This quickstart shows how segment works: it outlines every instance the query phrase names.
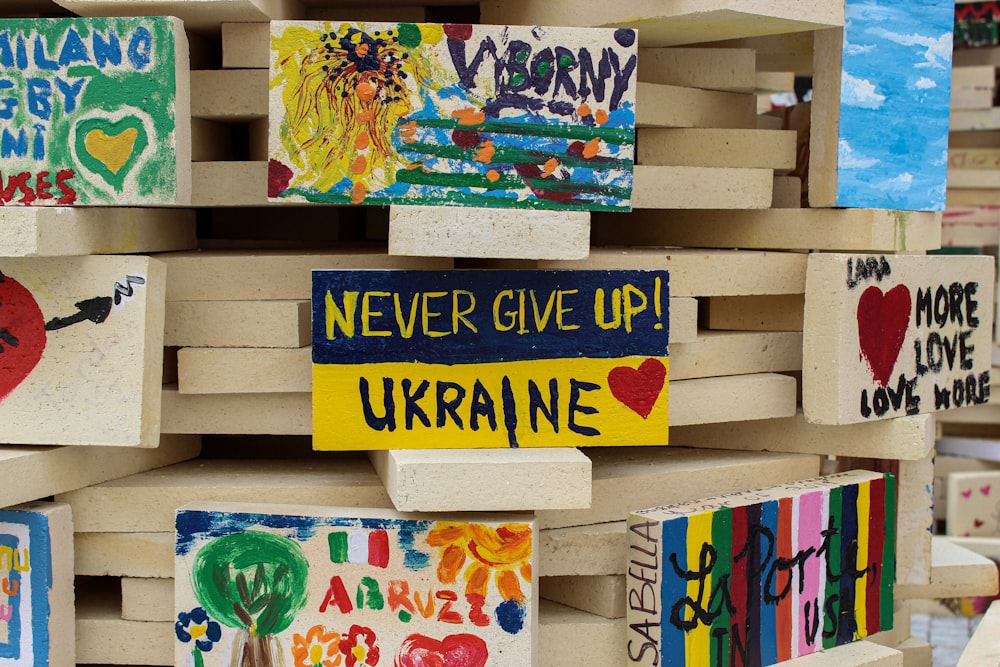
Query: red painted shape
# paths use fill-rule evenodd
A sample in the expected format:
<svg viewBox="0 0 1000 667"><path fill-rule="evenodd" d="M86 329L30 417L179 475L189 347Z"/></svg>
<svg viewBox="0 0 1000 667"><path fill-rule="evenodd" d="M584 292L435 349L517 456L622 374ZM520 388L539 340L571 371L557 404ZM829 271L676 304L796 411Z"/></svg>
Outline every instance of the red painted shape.
<svg viewBox="0 0 1000 667"><path fill-rule="evenodd" d="M31 293L17 281L0 273L0 402L28 376L40 361L47 339L43 314Z"/></svg>
<svg viewBox="0 0 1000 667"><path fill-rule="evenodd" d="M976 518L974 520L974 524L975 528L979 528L983 526L984 525L984 521L980 519Z"/></svg>
<svg viewBox="0 0 1000 667"><path fill-rule="evenodd" d="M479 133L474 130L467 130L457 129L452 131L452 141L458 146L464 149L469 149L474 148L480 144L481 140Z"/></svg>
<svg viewBox="0 0 1000 667"><path fill-rule="evenodd" d="M389 541L387 532L384 530L373 530L369 533L368 540L369 553L368 560L370 565L381 568L387 568L389 563Z"/></svg>
<svg viewBox="0 0 1000 667"><path fill-rule="evenodd" d="M884 294L879 287L873 285L867 288L862 294L858 302L857 315L860 351L872 371L874 379L883 387L888 385L909 324L911 300L908 288L904 285L898 285Z"/></svg>
<svg viewBox="0 0 1000 667"><path fill-rule="evenodd" d="M420 634L412 634L405 639L395 659L394 667L484 667L488 658L488 650L486 642L478 636L467 634L459 634L449 635L440 640Z"/></svg>
<svg viewBox="0 0 1000 667"><path fill-rule="evenodd" d="M282 192L288 188L293 173L290 168L279 161L271 159L268 163L268 196L273 198L278 196Z"/></svg>
<svg viewBox="0 0 1000 667"><path fill-rule="evenodd" d="M443 29L448 39L454 41L468 41L472 36L473 29L471 24L459 24L444 24Z"/></svg>
<svg viewBox="0 0 1000 667"><path fill-rule="evenodd" d="M666 368L660 360L650 357L641 363L638 369L623 366L613 368L608 375L608 385L613 396L624 405L646 419L652 410L663 389L666 377Z"/></svg>

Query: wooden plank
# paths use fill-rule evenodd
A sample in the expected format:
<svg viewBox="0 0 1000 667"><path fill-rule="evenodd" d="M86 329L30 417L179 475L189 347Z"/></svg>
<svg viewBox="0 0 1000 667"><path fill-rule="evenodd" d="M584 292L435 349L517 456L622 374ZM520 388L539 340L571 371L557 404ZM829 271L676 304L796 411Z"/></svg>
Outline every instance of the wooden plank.
<svg viewBox="0 0 1000 667"><path fill-rule="evenodd" d="M18 504L100 483L107 480L169 465L195 457L200 451L200 439L196 436L162 436L159 447L151 449L98 447L0 446L0 470L11 479L18 479L18 484L4 486L0 491L0 503L5 506Z"/></svg>
<svg viewBox="0 0 1000 667"><path fill-rule="evenodd" d="M786 72L757 72L756 76L755 89L756 94L761 95L767 95L794 92L794 84L796 73L791 71Z"/></svg>
<svg viewBox="0 0 1000 667"><path fill-rule="evenodd" d="M773 172L769 169L636 165L633 198L633 206L637 209L702 209L710 207L716 209L766 209L771 206L773 194ZM573 259L565 257L547 257L543 259Z"/></svg>
<svg viewBox="0 0 1000 667"><path fill-rule="evenodd" d="M400 23L271 22L270 121L268 197L273 200L325 203L387 205L437 205L557 210L629 210L634 154L636 44L634 31L521 26L505 21L499 26L480 24L423 24L400 27ZM507 96L498 66L483 64L479 48L499 49L527 60L533 52L554 67L553 49L565 48L581 57L607 62L586 96L556 83L553 76L521 73L532 80ZM335 68L326 75L316 77L321 56L336 55L353 35L374 47L381 32L391 41L379 53L385 83L370 80L357 95L327 97L326 86L355 88L348 75ZM357 121L356 115L369 111L378 121ZM505 135L494 142L487 134L500 131ZM612 78L610 62L620 63ZM317 133L329 139L315 142Z"/></svg>
<svg viewBox="0 0 1000 667"><path fill-rule="evenodd" d="M542 599L559 603L566 606L610 619L625 618L627 589L625 575L593 575L591 576L572 576L540 577L539 582L539 594Z"/></svg>
<svg viewBox="0 0 1000 667"><path fill-rule="evenodd" d="M980 256L863 256L813 253L808 262L804 323L802 404L807 419L821 423L842 424L943 410L987 402L992 357L992 331L987 324L994 293L994 259ZM949 340L947 352L942 341Z"/></svg>
<svg viewBox="0 0 1000 667"><path fill-rule="evenodd" d="M761 452L742 452L671 447L610 449L592 448L585 451L593 464L592 501L590 509L541 511L536 514L541 528L560 528L616 521L634 510L667 503L692 501L705 495L706 489L711 489L713 493L728 493L815 476L819 471L818 456Z"/></svg>
<svg viewBox="0 0 1000 667"><path fill-rule="evenodd" d="M74 612L73 543L72 515L69 506L61 503L33 502L0 510L0 539L4 545L0 571L3 576L3 589L9 625L2 645L6 656L1 660L8 665L70 665L74 662L75 642Z"/></svg>
<svg viewBox="0 0 1000 667"><path fill-rule="evenodd" d="M910 637L895 647L903 656L903 667L933 667L933 646L926 641L917 637Z"/></svg>
<svg viewBox="0 0 1000 667"><path fill-rule="evenodd" d="M539 643L544 652L544 657L539 664L545 667L572 667L589 663L607 665L626 664L625 626L620 620L608 619L544 599L541 604L539 635Z"/></svg>
<svg viewBox="0 0 1000 667"><path fill-rule="evenodd" d="M756 129L756 99L753 94L712 91L689 87L639 82L636 88L637 106L636 127Z"/></svg>
<svg viewBox="0 0 1000 667"><path fill-rule="evenodd" d="M575 448L547 448L535 450L386 450L369 452L370 459L397 511L431 512L552 510L586 508L591 504L591 460ZM506 483L495 484L498 479Z"/></svg>
<svg viewBox="0 0 1000 667"><path fill-rule="evenodd" d="M794 415L796 407L796 381L794 377L773 373L757 373L725 377L712 377L683 380L671 382L670 413L670 427L735 421L775 419ZM754 401L746 402L746 396L754 396Z"/></svg>
<svg viewBox="0 0 1000 667"><path fill-rule="evenodd" d="M982 131L952 131L949 135L949 151L953 149L991 149L1000 148L1000 131L994 131L984 130Z"/></svg>
<svg viewBox="0 0 1000 667"><path fill-rule="evenodd" d="M1000 206L1000 190L991 188L985 189L980 189L951 189L947 191L946 200L947 207L973 206L984 206L989 207Z"/></svg>
<svg viewBox="0 0 1000 667"><path fill-rule="evenodd" d="M839 251L899 252L928 250L940 247L941 213L895 211L868 209L808 209L804 208L736 211L635 211L610 217L597 213L592 219L592 244L597 245L616 244L757 249L807 249Z"/></svg>
<svg viewBox="0 0 1000 667"><path fill-rule="evenodd" d="M951 147L948 151L949 176L952 170L994 170L1000 167L1000 148L990 147Z"/></svg>
<svg viewBox="0 0 1000 667"><path fill-rule="evenodd" d="M949 129L951 133L958 132L992 130L1000 129L1000 107L993 107L989 109L975 110L954 110L950 116Z"/></svg>
<svg viewBox="0 0 1000 667"><path fill-rule="evenodd" d="M223 70L191 70L191 117L196 118L229 122L247 122L254 119L268 117L268 76L266 71L255 69L225 69Z"/></svg>
<svg viewBox="0 0 1000 667"><path fill-rule="evenodd" d="M800 177L796 176L775 176L774 181L771 208L783 208L800 209L802 206L802 181Z"/></svg>
<svg viewBox="0 0 1000 667"><path fill-rule="evenodd" d="M121 618L126 621L168 621L173 623L176 619L174 613L174 586L171 579L124 577L121 581Z"/></svg>
<svg viewBox="0 0 1000 667"><path fill-rule="evenodd" d="M481 3L481 19L485 22L501 23L514 22L530 25L563 25L615 27L630 27L640 30L640 44L645 47L663 47L773 34L797 32L842 25L844 21L843 6L839 3L819 1L805 3L783 0L779 2L760 0L713 0L673 3L666 6L656 0L636 0L620 6L595 0L577 0L571 4L554 5L526 0L489 0Z"/></svg>
<svg viewBox="0 0 1000 667"><path fill-rule="evenodd" d="M694 128L642 128L637 131L637 164L642 165L667 165L697 167L724 167L754 169L768 169L783 173L795 168L796 159L796 135L794 131L698 129Z"/></svg>
<svg viewBox="0 0 1000 667"><path fill-rule="evenodd" d="M952 84L950 106L952 110L960 109L964 110L983 109L992 108L996 90L996 66L985 65L987 66L952 67Z"/></svg>
<svg viewBox="0 0 1000 667"><path fill-rule="evenodd" d="M172 579L174 570L173 560L175 537L174 533L160 532L90 533L76 532L74 538L75 562L75 572L78 576L151 578Z"/></svg>
<svg viewBox="0 0 1000 667"><path fill-rule="evenodd" d="M302 15L303 9L298 0L199 0L195 3L188 0L136 0L125 5L118 0L53 0L59 5L81 16L129 15L133 16L162 15L175 16L182 20L188 29L209 34L218 32L221 22L256 22L296 18Z"/></svg>
<svg viewBox="0 0 1000 667"><path fill-rule="evenodd" d="M589 254L590 228L590 214L586 211L526 211L510 209L470 208L431 206L402 206L392 205L390 211L388 243L390 255L437 257L509 258L514 259L583 259Z"/></svg>
<svg viewBox="0 0 1000 667"><path fill-rule="evenodd" d="M99 254L121 254L187 250L196 248L194 211L167 209L72 208L42 208L27 207L6 209L0 224L0 257L44 257Z"/></svg>
<svg viewBox="0 0 1000 667"><path fill-rule="evenodd" d="M228 69L267 69L269 65L269 51L270 28L269 22L241 22L235 23L227 22L221 24L222 68Z"/></svg>
<svg viewBox="0 0 1000 667"><path fill-rule="evenodd" d="M901 584L896 586L895 593L898 599L928 599L973 596L986 596L995 595L998 590L997 565L994 561L955 544L940 536L934 536L932 544L931 582L927 585L917 585Z"/></svg>
<svg viewBox="0 0 1000 667"><path fill-rule="evenodd" d="M0 295L4 310L2 331L3 363L8 371L0 384L0 440L10 443L142 446L155 447L159 438L162 367L165 265L145 256L86 256L76 257L3 259L0 265Z"/></svg>
<svg viewBox="0 0 1000 667"><path fill-rule="evenodd" d="M8 205L116 205L147 206L187 204L190 197L190 131L187 40L182 22L170 17L3 20L0 29L25 35L24 41L36 44L30 63L25 49L15 63L18 77L6 80L13 103L5 111L7 140L0 166L12 181L0 193L0 203ZM76 78L82 63L92 63L85 78ZM93 34L107 35L108 46L99 47ZM13 104L22 105L15 115Z"/></svg>
<svg viewBox="0 0 1000 667"><path fill-rule="evenodd" d="M948 168L947 187L950 189L1000 189L1000 170Z"/></svg>
<svg viewBox="0 0 1000 667"><path fill-rule="evenodd" d="M167 265L169 276L166 297L167 301L219 301L297 299L311 299L312 291L311 272L313 268L371 268L444 269L453 267L452 258L415 258L393 257L385 254L383 245L326 251L308 250L297 251L277 250L238 251L218 250L190 252L164 253L156 257Z"/></svg>
<svg viewBox="0 0 1000 667"><path fill-rule="evenodd" d="M386 509L316 506L293 507L260 503L194 503L178 509L174 607L178 621L174 648L175 664L187 662L196 633L186 631L204 622L204 613L220 621L221 647L242 643L240 662L253 663L256 649L250 639L259 627L267 629L275 595L290 609L281 621L305 653L312 640L303 639L316 624L330 623L328 609L349 615L355 633L344 637L345 646L358 642L352 654L376 663L379 647L401 664L418 664L429 656L447 657L457 652L508 665L535 663L539 617L537 583L537 529L529 516L510 514L408 515ZM462 622L462 633L438 640L442 621L435 615L420 614L413 602L430 587L438 601L458 601L453 606L441 603L444 622ZM266 568L278 568L284 578L280 587L270 583L242 588L238 581L262 576ZM231 657L221 650L201 654L206 667L230 666ZM456 550L486 567L486 578L454 561ZM384 609L388 596L410 613L401 617ZM238 616L232 613L233 597L247 601ZM406 581L412 589L399 590L387 582ZM356 584L369 592L357 600L353 594ZM210 522L215 526L210 532L202 528Z"/></svg>
<svg viewBox="0 0 1000 667"><path fill-rule="evenodd" d="M267 205L267 163L263 161L209 161L191 163L192 182L191 205L199 208L227 206L232 207L259 206Z"/></svg>
<svg viewBox="0 0 1000 667"><path fill-rule="evenodd" d="M756 53L756 72L795 72L802 76L813 74L814 31L798 32L719 41L712 45L718 48L750 48Z"/></svg>
<svg viewBox="0 0 1000 667"><path fill-rule="evenodd" d="M997 632L1000 632L1000 601L994 601L983 616L958 660L957 667L974 667L1000 664L1000 646L996 643Z"/></svg>
<svg viewBox="0 0 1000 667"><path fill-rule="evenodd" d="M640 48L637 66L637 77L640 82L729 92L750 93L755 89L755 54L753 49L733 49L707 48Z"/></svg>
<svg viewBox="0 0 1000 667"><path fill-rule="evenodd" d="M391 503L369 462L360 456L306 460L274 460L263 466L259 460L199 460L170 466L151 473L133 475L59 495L57 499L72 505L76 532L168 532L174 529L174 511L189 501L250 502L265 498L276 503L304 505L319 503L332 506L391 507Z"/></svg>
<svg viewBox="0 0 1000 667"><path fill-rule="evenodd" d="M848 0L845 7L845 27L815 32L815 64L810 142L809 195L811 207L873 208L930 211L944 209L946 168L939 157L947 141L949 122L951 51L945 44L951 40L954 19L952 3L936 2L918 14L887 0L872 2ZM913 40L937 46L913 48ZM915 121L923 128L919 134L911 130Z"/></svg>
<svg viewBox="0 0 1000 667"><path fill-rule="evenodd" d="M170 301L166 306L164 345L171 346L247 348L300 348L309 344L311 337L311 306L308 300L265 300L261 301Z"/></svg>
<svg viewBox="0 0 1000 667"><path fill-rule="evenodd" d="M684 446L757 451L776 451L809 453L823 455L868 457L890 459L919 460L927 456L933 447L935 431L931 417L924 415L840 426L828 426L808 422L801 413L790 418L689 426L673 426L671 434L672 443Z"/></svg>
<svg viewBox="0 0 1000 667"><path fill-rule="evenodd" d="M798 332L750 332L702 331L695 342L671 345L671 381L708 377L802 370L802 335Z"/></svg>
<svg viewBox="0 0 1000 667"><path fill-rule="evenodd" d="M666 664L682 662L705 664L716 651L727 655L739 645L747 647L749 661L768 664L818 652L893 627L893 580L889 577L895 562L895 542L884 534L882 526L895 520L894 478L884 473L856 470L745 491L705 497L688 503L670 503L629 513L627 535L630 563L628 582L627 637L635 646L641 642L643 624L663 625L659 655ZM795 618L799 614L791 586L775 591L771 604L777 608L772 615L755 595L734 597L724 629L730 629L730 619L740 624L746 632L740 636L711 632L715 619L710 616L695 617L688 627L669 622L675 608L689 600L688 582L708 585L704 578L713 575L732 581L750 581L756 577L754 560L744 557L760 539L752 526L760 526L777 545L784 543L788 552L797 554L799 591L828 608L840 600L845 588L857 588L846 595L854 603L840 608L839 617L847 626L833 637L813 634ZM826 558L816 550L829 543L831 521L841 539L859 548L844 551L861 574L849 579L840 576L838 585L830 585ZM717 555L711 573L695 564L714 551ZM869 572L879 572L878 578L864 576ZM789 612L780 613L784 602ZM650 556L660 551L664 557Z"/></svg>
<svg viewBox="0 0 1000 667"><path fill-rule="evenodd" d="M620 248L593 248L588 260L576 262L543 261L538 264L539 268L555 269L576 268L630 268L635 269L666 268L670 273L671 295L675 297L738 296L752 295L803 294L805 286L806 254L798 253L721 250L705 250L693 248Z"/></svg>
<svg viewBox="0 0 1000 667"><path fill-rule="evenodd" d="M177 642L173 622L153 622L127 621L121 618L121 604L119 592L115 588L78 591L77 598L76 631L76 664L145 665L173 665L173 645Z"/></svg>
<svg viewBox="0 0 1000 667"><path fill-rule="evenodd" d="M787 295L762 295L737 297L719 296L708 297L705 301L705 316L703 324L709 329L720 330L765 331L801 331L804 308L804 294L791 294Z"/></svg>

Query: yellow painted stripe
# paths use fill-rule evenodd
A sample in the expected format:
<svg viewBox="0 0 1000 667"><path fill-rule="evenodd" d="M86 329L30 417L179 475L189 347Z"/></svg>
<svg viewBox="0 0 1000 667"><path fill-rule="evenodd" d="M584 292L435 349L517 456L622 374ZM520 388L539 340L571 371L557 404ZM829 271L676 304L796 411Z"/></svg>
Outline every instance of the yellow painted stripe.
<svg viewBox="0 0 1000 667"><path fill-rule="evenodd" d="M867 567L869 559L869 524L871 497L870 488L870 482L858 483L857 515L858 519L858 540L857 566L858 570L862 570ZM867 632L866 603L866 587L869 577L865 576L859 578L856 583L855 613L857 621L858 637L866 636Z"/></svg>
<svg viewBox="0 0 1000 667"><path fill-rule="evenodd" d="M687 539L688 569L693 572L704 569L700 556L703 545L712 543L712 521L715 513L705 512L688 517ZM698 667L705 664L711 651L711 625L700 624L686 635L686 664L692 667ZM699 594L699 584L696 580L688 582L688 596L694 600L702 599L702 607L707 608L711 590L713 584L711 574L704 578L704 590Z"/></svg>

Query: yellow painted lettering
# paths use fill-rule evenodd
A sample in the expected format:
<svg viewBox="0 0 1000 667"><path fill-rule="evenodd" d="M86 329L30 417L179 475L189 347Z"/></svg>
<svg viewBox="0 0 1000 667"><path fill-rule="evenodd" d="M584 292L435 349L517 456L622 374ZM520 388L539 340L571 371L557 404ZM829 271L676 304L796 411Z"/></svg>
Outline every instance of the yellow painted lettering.
<svg viewBox="0 0 1000 667"><path fill-rule="evenodd" d="M612 290L611 300L612 312L612 320L608 321L605 320L605 293L603 288L597 288L595 293L594 312L596 324L601 328L606 330L611 329L615 329L621 326L621 291L616 288Z"/></svg>
<svg viewBox="0 0 1000 667"><path fill-rule="evenodd" d="M365 292L362 301L362 335L366 337L382 337L391 336L391 331L373 330L371 327L371 319L383 316L383 312L373 310L371 300L377 298L387 298L391 293L379 291Z"/></svg>
<svg viewBox="0 0 1000 667"><path fill-rule="evenodd" d="M354 336L355 328L355 315L357 307L359 292L343 292L343 311L334 300L330 291L328 290L325 297L326 325L326 335L328 340L335 340L335 328L339 327L345 336L349 338Z"/></svg>
<svg viewBox="0 0 1000 667"><path fill-rule="evenodd" d="M632 319L647 308L648 300L646 296L642 291L631 284L627 284L623 286L623 297L624 305L623 310L626 332L632 333ZM639 301L635 302L632 300L635 296L639 297Z"/></svg>
<svg viewBox="0 0 1000 667"><path fill-rule="evenodd" d="M473 312L476 304L475 296L472 292L465 290L454 290L453 293L452 315L453 333L457 334L459 330L459 322L461 322L473 332L479 332L474 324L468 320L465 316ZM463 310L460 305L460 296L464 296L468 297L468 307Z"/></svg>
<svg viewBox="0 0 1000 667"><path fill-rule="evenodd" d="M564 314L572 312L573 308L563 306L563 299L564 295L570 295L577 294L579 290L574 289L570 290L559 290L557 294L557 300L556 319L558 330L575 330L581 327L577 324L569 324L565 322Z"/></svg>
<svg viewBox="0 0 1000 667"><path fill-rule="evenodd" d="M548 321L551 315L556 299L556 292L551 292L546 302L545 307L543 312L539 313L539 304L534 290L530 290L529 293L531 301L536 330L540 332L545 330Z"/></svg>
<svg viewBox="0 0 1000 667"><path fill-rule="evenodd" d="M399 293L393 293L396 320L403 338L412 338L416 319L416 315L419 303L420 293L414 295L410 303L409 318L404 320Z"/></svg>
<svg viewBox="0 0 1000 667"><path fill-rule="evenodd" d="M431 311L429 304L430 299L448 296L446 292L427 292L422 294L422 321L423 333L429 337L442 337L448 335L450 332L435 331L430 329L430 322L431 318L441 316L440 312Z"/></svg>
<svg viewBox="0 0 1000 667"><path fill-rule="evenodd" d="M497 331L511 331L516 325L516 311L510 310L501 313L501 301L505 299L513 299L514 294L512 290L503 290L496 295L493 304L493 314L494 326ZM501 314L505 317L508 318L506 322L501 322Z"/></svg>

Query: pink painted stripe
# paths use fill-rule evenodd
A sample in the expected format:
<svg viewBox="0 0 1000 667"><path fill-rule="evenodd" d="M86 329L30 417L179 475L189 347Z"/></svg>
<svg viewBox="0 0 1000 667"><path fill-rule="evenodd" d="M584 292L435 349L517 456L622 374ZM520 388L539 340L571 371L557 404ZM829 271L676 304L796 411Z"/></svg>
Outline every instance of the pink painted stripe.
<svg viewBox="0 0 1000 667"><path fill-rule="evenodd" d="M798 655L806 655L822 648L822 629L823 625L821 591L825 590L825 558L817 557L815 552L820 548L822 541L821 531L825 529L823 508L828 501L828 491L816 491L801 496L799 504L799 518L797 551L814 550L805 562L803 588L799 608L800 633L797 639ZM817 614L819 614L818 629L810 644L808 634L812 628L816 628ZM806 609L807 602L810 606L807 622Z"/></svg>

